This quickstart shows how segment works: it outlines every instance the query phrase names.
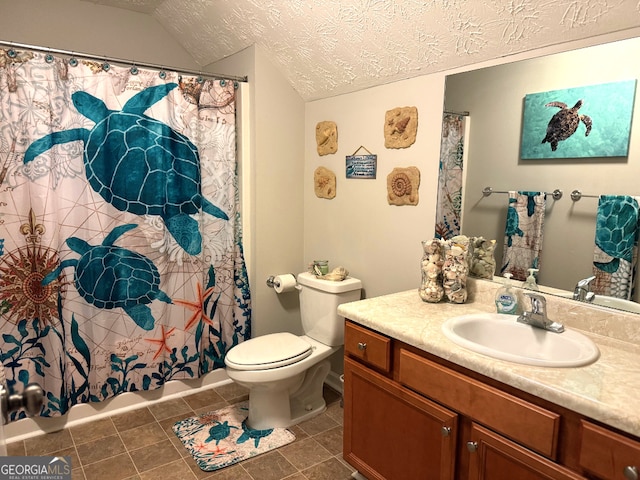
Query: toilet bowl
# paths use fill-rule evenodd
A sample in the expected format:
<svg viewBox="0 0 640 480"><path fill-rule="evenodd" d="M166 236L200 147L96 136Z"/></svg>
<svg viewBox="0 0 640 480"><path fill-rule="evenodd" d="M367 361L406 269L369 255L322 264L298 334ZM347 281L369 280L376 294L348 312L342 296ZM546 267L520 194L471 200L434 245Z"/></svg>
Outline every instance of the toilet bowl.
<svg viewBox="0 0 640 480"><path fill-rule="evenodd" d="M361 281L349 277L341 282L324 281L306 272L298 275L302 322L305 335L297 336L288 332L268 334L248 340L230 349L226 355L225 360L227 375L235 382L249 389L249 413L246 423L251 429L265 429L277 427L289 427L323 412L326 408L323 392L323 384L330 370L329 356L336 352L344 342L344 319L336 314L338 304L360 299Z"/></svg>

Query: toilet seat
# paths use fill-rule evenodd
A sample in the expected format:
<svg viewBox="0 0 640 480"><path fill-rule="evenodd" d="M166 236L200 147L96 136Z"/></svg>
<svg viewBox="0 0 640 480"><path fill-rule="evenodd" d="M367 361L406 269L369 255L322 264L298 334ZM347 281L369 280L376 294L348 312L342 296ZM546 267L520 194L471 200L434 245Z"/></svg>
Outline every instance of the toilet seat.
<svg viewBox="0 0 640 480"><path fill-rule="evenodd" d="M281 332L257 337L241 343L230 349L225 358L226 365L237 370L267 370L293 364L311 355L312 351L312 346L300 337L287 332Z"/></svg>

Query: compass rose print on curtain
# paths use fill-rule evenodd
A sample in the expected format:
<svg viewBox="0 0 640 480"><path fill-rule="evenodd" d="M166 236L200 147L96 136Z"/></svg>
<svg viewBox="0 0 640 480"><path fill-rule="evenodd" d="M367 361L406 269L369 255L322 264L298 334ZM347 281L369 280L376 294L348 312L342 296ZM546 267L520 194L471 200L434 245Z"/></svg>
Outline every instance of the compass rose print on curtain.
<svg viewBox="0 0 640 480"><path fill-rule="evenodd" d="M41 415L60 416L76 403L101 401L123 392L158 388L168 380L194 378L223 365L227 349L250 337L251 312L249 288L242 250L236 171L235 84L222 80L204 80L168 72L162 77L154 70L132 69L92 61L60 58L45 54L0 50L0 57L12 59L0 64L0 78L12 78L11 85L0 80L0 328L4 344L0 354L10 387L20 390L29 382L38 382L47 394Z"/></svg>

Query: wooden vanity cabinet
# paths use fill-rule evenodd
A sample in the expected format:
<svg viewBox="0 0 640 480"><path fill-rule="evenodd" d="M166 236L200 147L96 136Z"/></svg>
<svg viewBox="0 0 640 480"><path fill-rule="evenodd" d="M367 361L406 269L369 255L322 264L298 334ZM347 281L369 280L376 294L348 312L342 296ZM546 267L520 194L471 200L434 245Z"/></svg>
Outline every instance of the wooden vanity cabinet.
<svg viewBox="0 0 640 480"><path fill-rule="evenodd" d="M351 322L347 320L345 328L344 437L344 459L369 480L452 480L638 480L633 476L640 461L640 442L587 420L575 413L492 380Z"/></svg>

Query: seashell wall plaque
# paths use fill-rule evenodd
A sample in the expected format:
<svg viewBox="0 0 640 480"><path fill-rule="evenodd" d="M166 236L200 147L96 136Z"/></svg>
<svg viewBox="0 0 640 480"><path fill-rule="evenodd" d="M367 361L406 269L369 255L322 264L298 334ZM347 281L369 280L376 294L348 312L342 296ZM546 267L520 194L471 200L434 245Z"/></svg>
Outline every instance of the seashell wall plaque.
<svg viewBox="0 0 640 480"><path fill-rule="evenodd" d="M316 126L316 133L317 153L321 156L336 153L338 146L338 135L336 122L330 121L320 121Z"/></svg>
<svg viewBox="0 0 640 480"><path fill-rule="evenodd" d="M397 108L387 111L385 115L384 134L386 148L406 148L412 145L416 139L418 124L418 113L416 107L397 107Z"/></svg>
<svg viewBox="0 0 640 480"><path fill-rule="evenodd" d="M393 169L387 176L387 197L389 205L395 205L399 206L406 205L418 205L419 197L418 191L420 182L420 171L416 166L403 168L399 167Z"/></svg>
<svg viewBox="0 0 640 480"><path fill-rule="evenodd" d="M314 173L314 190L317 198L332 199L336 196L336 176L334 172L322 166L316 169Z"/></svg>

